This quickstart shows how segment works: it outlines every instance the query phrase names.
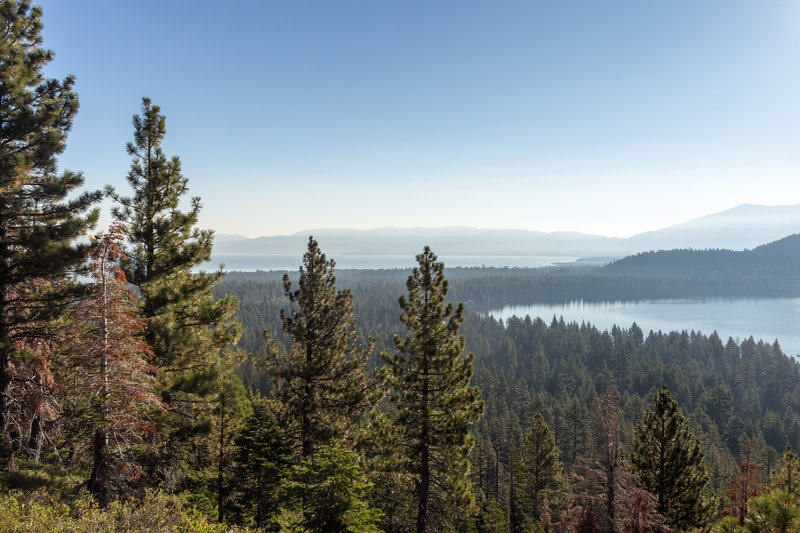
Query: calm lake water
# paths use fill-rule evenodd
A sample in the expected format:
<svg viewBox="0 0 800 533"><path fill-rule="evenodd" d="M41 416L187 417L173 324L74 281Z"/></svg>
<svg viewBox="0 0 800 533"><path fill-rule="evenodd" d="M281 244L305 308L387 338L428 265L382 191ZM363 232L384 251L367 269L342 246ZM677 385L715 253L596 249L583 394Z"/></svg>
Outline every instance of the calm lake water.
<svg viewBox="0 0 800 533"><path fill-rule="evenodd" d="M285 270L296 271L302 262L302 255L228 254L212 255L210 262L201 265L202 270L216 269L222 263L227 271ZM550 266L556 263L565 263L574 262L578 257L510 256L451 256L441 255L439 260L444 262L446 267L482 267L537 267ZM334 260L338 269L409 269L416 265L415 257L410 255L327 255Z"/></svg>
<svg viewBox="0 0 800 533"><path fill-rule="evenodd" d="M549 324L553 317L563 317L566 322L589 322L602 330L611 328L614 324L627 328L635 321L646 334L651 330L671 331L676 330L699 331L707 335L716 330L725 343L729 336L739 340L753 336L756 341L760 339L771 343L777 338L785 354L797 356L800 351L800 298L725 298L721 299L661 299L630 302L605 302L601 303L577 301L561 304L541 304L522 306L510 306L487 313L499 319L506 319L514 315L521 317L539 317Z"/></svg>

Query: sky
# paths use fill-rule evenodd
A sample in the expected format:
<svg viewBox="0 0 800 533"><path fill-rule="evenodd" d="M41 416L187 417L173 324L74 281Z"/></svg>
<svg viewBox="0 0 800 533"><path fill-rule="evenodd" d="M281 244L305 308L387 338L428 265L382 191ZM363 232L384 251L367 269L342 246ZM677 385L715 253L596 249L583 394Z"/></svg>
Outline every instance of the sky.
<svg viewBox="0 0 800 533"><path fill-rule="evenodd" d="M131 163L124 146L132 139L131 117L141 111L141 98L148 95L166 117L165 154L179 156L193 196L202 197L201 227L252 237L326 228L466 226L550 231L563 230L622 237L671 225L742 204L800 205L800 2L726 0L511 2L459 1L176 1L40 0L43 11L44 45L56 53L45 73L54 78L74 74L81 103L59 167L84 172L87 190L112 185L122 194L131 193L125 178Z"/></svg>

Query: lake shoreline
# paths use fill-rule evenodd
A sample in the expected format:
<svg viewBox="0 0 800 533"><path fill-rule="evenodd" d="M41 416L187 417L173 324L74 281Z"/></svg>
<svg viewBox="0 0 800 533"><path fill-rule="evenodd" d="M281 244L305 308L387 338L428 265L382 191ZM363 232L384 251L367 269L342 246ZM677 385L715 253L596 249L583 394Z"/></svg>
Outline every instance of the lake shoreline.
<svg viewBox="0 0 800 533"><path fill-rule="evenodd" d="M770 344L777 340L786 355L797 356L800 351L800 297L724 297L714 298L704 297L700 298L671 298L624 301L593 302L582 300L575 300L559 304L538 304L505 306L482 314L506 321L513 316L539 318L549 324L554 317L563 318L566 322L589 323L601 330L610 330L612 326L628 328L635 322L646 334L650 331L688 331L701 332L707 335L716 331L725 343L729 337L738 340L752 337Z"/></svg>

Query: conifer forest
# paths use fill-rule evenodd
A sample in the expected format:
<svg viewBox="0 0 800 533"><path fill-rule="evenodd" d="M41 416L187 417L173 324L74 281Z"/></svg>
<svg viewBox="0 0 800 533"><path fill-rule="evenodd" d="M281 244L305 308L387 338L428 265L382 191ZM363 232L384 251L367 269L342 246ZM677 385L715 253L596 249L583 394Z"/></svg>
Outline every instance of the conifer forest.
<svg viewBox="0 0 800 533"><path fill-rule="evenodd" d="M800 365L775 342L727 339L694 331L643 331L635 322L601 330L590 324L522 317L500 321L479 311L538 291L543 301L571 297L631 297L659 286L675 293L687 286L680 278L583 270L520 277L506 270L449 268L422 242L412 270L339 270L312 235L294 272L227 272L199 268L211 257L215 232L198 226L202 199L189 196L191 176L184 176L179 158L161 148L168 131L167 112L147 98L131 103L130 171L102 191L84 191L82 173L57 168L79 105L73 77L49 78L44 70L54 55L41 40L41 9L26 0L0 0L0 525L1 532L453 532L800 532ZM112 224L97 228L100 201L110 200ZM772 286L783 274L758 275L758 286Z"/></svg>

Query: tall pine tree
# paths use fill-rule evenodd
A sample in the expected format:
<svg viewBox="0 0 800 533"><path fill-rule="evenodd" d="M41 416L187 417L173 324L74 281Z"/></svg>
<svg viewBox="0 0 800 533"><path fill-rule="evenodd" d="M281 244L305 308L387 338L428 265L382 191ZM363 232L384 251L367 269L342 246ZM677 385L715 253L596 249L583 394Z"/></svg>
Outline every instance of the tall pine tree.
<svg viewBox="0 0 800 533"><path fill-rule="evenodd" d="M210 258L213 232L196 228L200 207L200 198L192 197L188 211L181 211L180 202L188 190L188 179L182 175L179 157L167 158L161 147L165 132L165 118L148 98L143 98L142 115L133 116L134 142L128 144L127 150L133 160L127 179L133 191L133 197L122 197L110 187L106 191L118 203L113 209L113 216L119 221L132 248L126 267L127 280L140 287L141 315L146 320L145 339L155 354L154 360L162 386L161 394L169 415L160 422L168 429L172 444L188 441L194 435L205 436L210 430L217 394L229 366L222 359L223 348L236 341L240 334L240 326L232 317L236 307L236 298L228 297L215 301L212 290L223 275L221 270L209 273L194 270ZM196 448L184 456L197 459L205 454L201 439L194 442ZM203 465L193 464L194 469Z"/></svg>
<svg viewBox="0 0 800 533"><path fill-rule="evenodd" d="M466 507L471 503L472 497L468 476L469 467L468 454L473 444L468 427L479 418L483 410L478 388L470 385L473 369L474 354L464 354L465 340L458 332L464 319L464 304L445 303L449 285L444 276L444 266L427 245L422 253L416 257L418 263L407 280L408 298L400 297L401 321L411 333L405 338L395 336L394 343L400 354L383 354L389 370L391 383L395 391L391 398L397 409L397 425L402 434L404 460L404 468L413 481L417 533L439 530L443 518L454 509Z"/></svg>
<svg viewBox="0 0 800 533"><path fill-rule="evenodd" d="M337 290L335 285L334 260L327 260L314 239L310 237L299 273L299 289L293 290L288 274L283 277L285 296L298 307L288 314L282 310L281 315L284 330L291 336L292 344L288 353L280 352L273 341L269 343L271 348L268 370L276 382L275 398L282 404L287 420L287 432L304 458L310 457L318 445L324 444L331 439L344 437L347 430L358 426L352 423L363 416L367 408L381 398L382 372L368 378L364 368L374 345L371 341L365 345L359 345L352 295L349 290ZM269 332L264 333L270 342Z"/></svg>
<svg viewBox="0 0 800 533"><path fill-rule="evenodd" d="M97 211L87 211L100 197L99 193L87 193L68 199L84 181L79 173L57 171L56 156L64 150L66 136L78 107L78 99L73 90L74 78L70 76L60 80L45 77L42 71L54 54L41 46L41 9L26 1L2 0L0 4L0 21L2 36L0 43L0 429L5 440L2 447L18 447L22 435L21 406L15 385L25 381L26 347L30 342L49 337L52 332L47 326L48 321L62 312L69 285L63 282L71 271L82 264L87 247L70 244L97 220Z"/></svg>
<svg viewBox="0 0 800 533"><path fill-rule="evenodd" d="M699 527L709 520L713 511L713 504L706 492L708 477L699 441L692 434L678 406L665 385L655 394L653 411L648 410L636 425L634 439L635 450L633 464L645 487L657 498L658 512L664 516L669 526L681 530L691 527Z"/></svg>
<svg viewBox="0 0 800 533"><path fill-rule="evenodd" d="M556 445L555 438L541 413L537 411L530 426L522 436L522 449L521 482L524 489L525 501L529 504L526 509L532 514L534 519L539 520L543 509L543 503L546 498L550 505L560 500L559 492L563 492L564 484L562 474L564 466L559 459L559 451Z"/></svg>

